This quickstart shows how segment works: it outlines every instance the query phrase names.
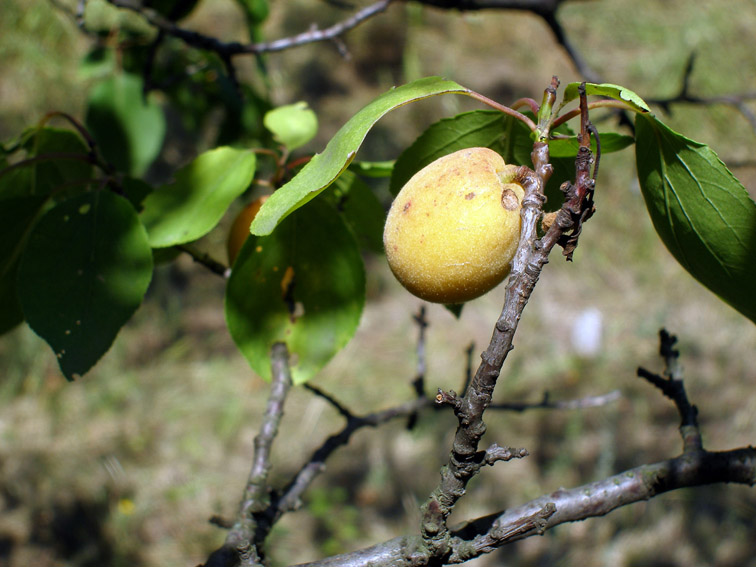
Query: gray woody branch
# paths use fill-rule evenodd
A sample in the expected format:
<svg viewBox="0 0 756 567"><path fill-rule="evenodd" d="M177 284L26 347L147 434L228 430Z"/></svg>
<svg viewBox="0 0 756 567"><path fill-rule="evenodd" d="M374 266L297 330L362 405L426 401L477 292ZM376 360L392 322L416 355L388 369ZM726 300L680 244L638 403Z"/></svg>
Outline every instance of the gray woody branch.
<svg viewBox="0 0 756 567"><path fill-rule="evenodd" d="M605 515L612 511L629 504L646 500L672 490L714 483L730 482L753 486L756 482L756 449L749 447L725 452L710 452L700 451L657 463L640 466L600 481L546 495L521 506L474 521L452 532L451 550L446 563L451 564L467 561L511 542L535 535L562 524ZM402 536L365 549L304 564L308 567L368 567L372 565L390 565L394 567L415 567L420 540L419 536ZM527 531L517 530L524 520L548 508L552 503L556 511L540 523L532 518L533 529Z"/></svg>

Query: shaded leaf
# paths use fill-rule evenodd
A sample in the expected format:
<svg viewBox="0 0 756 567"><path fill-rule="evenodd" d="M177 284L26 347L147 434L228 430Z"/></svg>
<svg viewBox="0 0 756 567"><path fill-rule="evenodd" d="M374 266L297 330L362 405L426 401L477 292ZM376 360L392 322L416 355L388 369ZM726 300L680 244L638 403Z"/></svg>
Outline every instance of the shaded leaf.
<svg viewBox="0 0 756 567"><path fill-rule="evenodd" d="M674 132L651 115L636 115L636 160L641 189L655 229L670 252L690 274L733 307L756 323L756 296L753 292L756 270L756 206L742 185L723 164L711 148Z"/></svg>
<svg viewBox="0 0 756 567"><path fill-rule="evenodd" d="M303 383L312 377L351 339L358 325L365 298L365 277L363 265L355 238L340 216L328 203L319 199L289 216L270 236L248 238L237 258L227 285L225 307L227 324L232 337L256 373L268 381L271 375L269 353L274 342L285 341L292 356L292 375L295 383Z"/></svg>
<svg viewBox="0 0 756 567"><path fill-rule="evenodd" d="M337 178L353 159L368 132L381 117L390 111L414 101L446 93L469 94L469 90L453 82L436 77L430 77L413 82L391 90L379 96L356 114L344 125L330 141L323 152L314 156L291 181L275 192L262 208L251 227L251 232L258 235L270 234L281 220L312 199Z"/></svg>
<svg viewBox="0 0 756 567"><path fill-rule="evenodd" d="M23 320L23 314L17 295L17 273L19 261L29 234L42 208L47 201L45 197L29 197L6 199L0 199L0 334L10 330Z"/></svg>
<svg viewBox="0 0 756 567"><path fill-rule="evenodd" d="M254 175L256 158L252 151L222 147L205 152L176 173L174 182L155 190L144 199L141 218L149 234L150 245L154 247L164 247L191 242L203 236L215 227L232 202L247 189Z"/></svg>
<svg viewBox="0 0 756 567"><path fill-rule="evenodd" d="M18 296L26 319L31 328L50 345L65 376L70 380L88 371L110 347L118 332L139 306L150 282L152 271L152 255L145 231L130 203L121 197L105 190L77 196L61 202L41 217L30 234L18 271Z"/></svg>
<svg viewBox="0 0 756 567"><path fill-rule="evenodd" d="M368 185L351 171L345 171L323 194L342 215L344 219L357 238L360 247L377 253L383 253L383 241L382 236L386 213L383 207Z"/></svg>
<svg viewBox="0 0 756 567"><path fill-rule="evenodd" d="M279 107L269 111L264 116L263 122L265 126L273 135L275 140L286 147L290 151L305 145L317 134L318 122L315 112L308 108L306 101L293 104Z"/></svg>
<svg viewBox="0 0 756 567"><path fill-rule="evenodd" d="M96 140L104 157L120 171L138 177L142 175L158 155L162 147L166 129L165 118L161 107L152 100L145 100L142 79L137 75L122 73L99 83L90 91L86 115L86 125Z"/></svg>
<svg viewBox="0 0 756 567"><path fill-rule="evenodd" d="M0 199L15 197L40 196L74 194L86 189L93 176L93 169L89 159L89 149L78 134L69 130L45 127L30 129L24 134L20 147L26 151L25 159L37 158L36 160L16 167L0 175Z"/></svg>
<svg viewBox="0 0 756 567"><path fill-rule="evenodd" d="M487 147L502 155L506 163L529 165L532 146L529 129L524 125L518 128L519 121L498 111L478 110L443 119L429 126L397 159L391 179L390 189L395 195L415 173L437 159L455 151L470 147Z"/></svg>
<svg viewBox="0 0 756 567"><path fill-rule="evenodd" d="M391 181L391 190L395 195L414 173L444 155L463 148L476 146L489 148L500 154L507 163L533 167L531 156L533 144L529 128L520 121L497 111L477 110L441 120L428 127L397 159ZM558 187L563 181L575 179L574 154L571 158L555 158L551 160L554 167L554 174L546 185L545 192L550 205L559 206L563 199ZM569 133L569 129L562 124L559 131L563 133Z"/></svg>
<svg viewBox="0 0 756 567"><path fill-rule="evenodd" d="M392 159L391 161L369 162L371 161L354 161L349 165L349 169L364 177L377 178L382 178L391 177L395 163Z"/></svg>
<svg viewBox="0 0 756 567"><path fill-rule="evenodd" d="M619 151L633 144L635 140L633 137L611 132L599 134L602 154L606 154ZM580 146L577 137L569 139L557 139L549 141L549 150L551 158L568 157L575 158L578 152ZM595 138L591 135L591 151L595 154L597 148Z"/></svg>

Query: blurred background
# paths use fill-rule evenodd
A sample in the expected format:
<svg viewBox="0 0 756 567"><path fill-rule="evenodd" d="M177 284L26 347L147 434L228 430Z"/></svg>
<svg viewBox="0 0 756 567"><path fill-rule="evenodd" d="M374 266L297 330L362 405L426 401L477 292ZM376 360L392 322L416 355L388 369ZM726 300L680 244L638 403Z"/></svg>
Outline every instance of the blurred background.
<svg viewBox="0 0 756 567"><path fill-rule="evenodd" d="M48 346L23 325L0 339L0 566L197 565L224 540L225 532L208 521L213 515L233 516L249 470L253 443L268 387L254 376L227 333L223 312L224 281L184 256L159 268L145 302L94 370L75 383L66 383ZM532 457L486 469L473 483L452 518L459 522L525 502L544 493L593 481L635 466L675 456L682 449L674 405L635 376L638 365L661 372L657 333L662 326L678 336L689 399L698 405L706 448L716 450L755 444L756 421L756 327L688 276L655 235L634 175L633 148L603 158L596 196L597 213L585 227L572 264L555 252L524 315L495 397L498 402L539 402L546 392L556 401L621 391L621 399L592 409L490 412L485 442L529 448ZM348 58L330 41L255 58L234 59L246 94L280 105L306 100L319 116L319 136L300 153L319 151L349 117L386 89L426 75L442 75L507 105L525 95L538 100L554 74L565 84L583 79L542 19L528 12L496 10L462 13L400 2L341 38ZM696 54L689 90L700 97L756 92L756 7L752 0L701 3L690 0L565 1L556 14L570 41L601 80L629 87L649 101L678 94L688 60ZM428 412L411 431L398 422L358 434L315 483L302 510L283 518L269 544L274 566L309 561L418 530L418 508L438 480L438 467L446 461L456 420L446 412ZM742 486L714 486L679 491L617 511L606 517L564 526L475 560L473 565L756 566L756 491ZM87 7L88 34L76 27L74 0L4 0L0 24L0 140L10 139L54 109L82 118L90 88L106 70L136 64L109 47L122 40L114 26L145 32L139 17L93 1ZM368 302L356 337L313 382L361 414L411 399L417 329L411 318L422 304L394 282L381 256L368 260ZM471 342L476 355L486 347L503 299L502 287L467 305L458 321L441 306L428 307L427 389L461 389ZM710 145L754 196L756 192L756 132L742 115L727 105L674 104L662 119L684 135ZM191 90L183 95L167 73L163 90L153 93L165 106L169 129L162 153L146 176L159 182L188 159L222 139L229 116ZM294 388L274 454L274 477L283 483L342 421L331 407L302 388ZM435 120L478 107L465 97L443 96L390 113L370 134L358 157L367 160L393 159ZM348 6L316 0L273 2L257 39L272 40L342 21L367 1ZM180 25L229 41L250 39L238 4L230 0L204 0ZM191 86L223 100L228 88L216 64L172 42L162 55L181 69L192 69ZM225 262L225 238L234 210L202 243L201 248ZM261 135L255 112L261 105L242 111L240 140L253 146ZM619 128L610 120L597 128Z"/></svg>

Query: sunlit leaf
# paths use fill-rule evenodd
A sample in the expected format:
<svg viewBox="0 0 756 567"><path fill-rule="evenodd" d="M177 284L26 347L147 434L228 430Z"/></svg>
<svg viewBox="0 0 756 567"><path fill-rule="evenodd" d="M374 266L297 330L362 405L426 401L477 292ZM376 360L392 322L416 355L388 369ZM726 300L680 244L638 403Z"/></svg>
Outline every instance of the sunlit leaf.
<svg viewBox="0 0 756 567"><path fill-rule="evenodd" d="M306 102L300 102L293 104L279 107L269 111L265 115L263 121L264 125L273 135L275 140L291 151L304 145L316 135L318 127L318 122L315 113L308 107Z"/></svg>
<svg viewBox="0 0 756 567"><path fill-rule="evenodd" d="M144 199L141 218L148 231L151 247L164 247L191 242L203 236L215 227L232 202L247 189L253 178L256 162L255 154L251 151L223 147L205 152L176 173L174 182L155 190Z"/></svg>
<svg viewBox="0 0 756 567"><path fill-rule="evenodd" d="M292 356L292 375L295 383L303 383L313 376L351 339L358 325L365 298L365 278L363 265L355 238L335 209L323 200L319 199L285 219L270 236L248 238L237 258L227 286L225 307L227 324L233 339L256 373L269 381L271 374L269 352L274 342L285 341Z"/></svg>
<svg viewBox="0 0 756 567"><path fill-rule="evenodd" d="M591 95L602 96L625 102L638 112L650 112L649 107L642 98L632 91L622 86L606 83L600 84L590 83L586 83L586 95ZM567 85L564 92L562 105L578 98L579 94L578 89L581 83L574 82Z"/></svg>
<svg viewBox="0 0 756 567"><path fill-rule="evenodd" d="M262 208L251 227L251 232L258 235L270 234L281 220L316 196L336 179L353 159L368 132L377 121L388 112L412 102L432 96L448 93L469 94L469 90L453 82L436 77L423 79L392 89L375 99L351 118L330 141L323 152L315 156L291 181L275 192Z"/></svg>
<svg viewBox="0 0 756 567"><path fill-rule="evenodd" d="M137 177L142 175L158 155L162 147L166 128L165 119L162 108L149 97L145 101L142 78L137 75L122 73L95 85L89 96L85 124L96 140L103 155L111 163L120 171Z"/></svg>
<svg viewBox="0 0 756 567"><path fill-rule="evenodd" d="M740 312L756 322L756 295L754 288L756 271L756 206L742 185L723 164L711 148L674 132L651 115L636 115L636 160L641 189L655 229L670 252L690 274Z"/></svg>
<svg viewBox="0 0 756 567"><path fill-rule="evenodd" d="M88 371L110 347L118 332L139 306L150 282L152 271L152 255L145 231L130 202L108 191L98 191L77 196L59 203L40 218L29 236L18 270L18 295L24 315L30 327L50 345L65 376L70 380Z"/></svg>

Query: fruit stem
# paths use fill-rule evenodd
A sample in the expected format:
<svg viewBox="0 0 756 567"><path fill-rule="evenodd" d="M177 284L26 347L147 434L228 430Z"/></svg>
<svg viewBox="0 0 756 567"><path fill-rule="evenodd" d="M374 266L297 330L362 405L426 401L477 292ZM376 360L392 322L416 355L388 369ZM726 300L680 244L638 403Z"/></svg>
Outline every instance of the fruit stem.
<svg viewBox="0 0 756 567"><path fill-rule="evenodd" d="M559 85L559 80L556 76L552 76L550 85L545 89L542 103L537 113L538 125L535 131L537 136L537 141L544 142L548 140L551 125L554 119L553 116L554 105L556 101L556 92Z"/></svg>
<svg viewBox="0 0 756 567"><path fill-rule="evenodd" d="M538 103L534 99L530 98L521 98L512 103L511 108L516 109L526 106L530 108L531 112L537 116L539 109Z"/></svg>
<svg viewBox="0 0 756 567"><path fill-rule="evenodd" d="M496 102L493 100L481 94L474 91L468 91L466 94L487 105L519 120L525 124L532 131L536 131L536 125L529 117L511 108Z"/></svg>
<svg viewBox="0 0 756 567"><path fill-rule="evenodd" d="M608 99L603 100L593 101L587 104L588 111L599 108L615 108L617 109L638 112L637 110L630 105L622 101ZM554 120L552 127L555 128L564 123L580 115L582 110L578 107L560 116Z"/></svg>

